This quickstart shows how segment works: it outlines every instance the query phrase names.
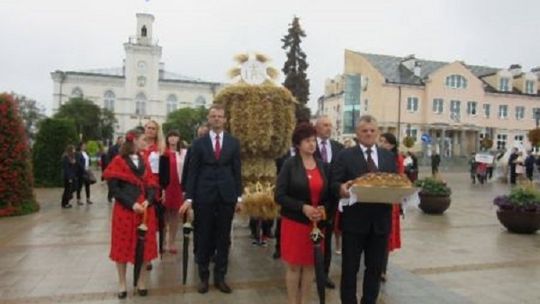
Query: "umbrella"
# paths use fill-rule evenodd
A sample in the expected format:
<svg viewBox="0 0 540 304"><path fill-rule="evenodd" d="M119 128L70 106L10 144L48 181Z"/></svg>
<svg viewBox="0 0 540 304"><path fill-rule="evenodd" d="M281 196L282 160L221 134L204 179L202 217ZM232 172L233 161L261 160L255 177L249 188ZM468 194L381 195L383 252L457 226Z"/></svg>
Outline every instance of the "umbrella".
<svg viewBox="0 0 540 304"><path fill-rule="evenodd" d="M161 259L163 258L164 248L165 230L164 207L161 203L159 203L155 204L156 208L155 208L157 215L158 226L159 242L159 251Z"/></svg>
<svg viewBox="0 0 540 304"><path fill-rule="evenodd" d="M147 224L147 210L145 207L143 215L143 219L141 223L137 228L137 232L136 234L137 238L135 250L134 276L134 287L136 287L140 274L143 262L144 256L144 249L146 234L148 229Z"/></svg>
<svg viewBox="0 0 540 304"><path fill-rule="evenodd" d="M325 244L322 242L324 235L321 231L317 226L317 222L313 221L313 228L310 234L310 237L313 243L314 252L315 274L316 283L317 291L319 298L319 304L325 304L325 290L326 276L324 268L324 261L323 248L321 247ZM323 220L326 218L323 208Z"/></svg>
<svg viewBox="0 0 540 304"><path fill-rule="evenodd" d="M193 228L191 221L192 220L188 220L188 215L187 213L184 215L183 234L184 237L183 240L182 266L183 267L182 272L182 281L183 285L186 285L187 277L187 272L189 257L189 249L190 233L192 232Z"/></svg>

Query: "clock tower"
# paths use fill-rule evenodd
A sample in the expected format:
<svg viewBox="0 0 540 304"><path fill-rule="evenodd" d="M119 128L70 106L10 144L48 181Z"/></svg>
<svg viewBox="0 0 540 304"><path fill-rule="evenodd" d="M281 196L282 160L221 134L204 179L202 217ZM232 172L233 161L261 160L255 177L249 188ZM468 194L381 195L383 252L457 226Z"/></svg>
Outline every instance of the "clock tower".
<svg viewBox="0 0 540 304"><path fill-rule="evenodd" d="M162 52L162 48L158 45L153 36L153 29L154 15L143 13L136 14L137 20L136 35L129 37L129 41L124 44L126 55L124 62L125 88L127 92L134 92L132 96L126 96L128 100L132 100L132 106L128 105L128 110L131 106L134 110L128 112L137 113L144 116L148 113L156 112L150 108L153 104L148 101L159 100L159 91L160 61Z"/></svg>

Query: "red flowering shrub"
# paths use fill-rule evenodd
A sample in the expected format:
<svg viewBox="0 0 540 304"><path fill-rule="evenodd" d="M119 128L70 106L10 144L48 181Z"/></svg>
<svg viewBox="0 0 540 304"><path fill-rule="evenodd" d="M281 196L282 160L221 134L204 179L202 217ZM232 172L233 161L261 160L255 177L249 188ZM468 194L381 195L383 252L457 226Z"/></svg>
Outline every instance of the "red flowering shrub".
<svg viewBox="0 0 540 304"><path fill-rule="evenodd" d="M12 96L4 93L0 95L0 216L20 215L38 211L39 207L36 202L33 192L33 179L30 159L31 155L29 150L27 138L22 120L19 114L17 106Z"/></svg>

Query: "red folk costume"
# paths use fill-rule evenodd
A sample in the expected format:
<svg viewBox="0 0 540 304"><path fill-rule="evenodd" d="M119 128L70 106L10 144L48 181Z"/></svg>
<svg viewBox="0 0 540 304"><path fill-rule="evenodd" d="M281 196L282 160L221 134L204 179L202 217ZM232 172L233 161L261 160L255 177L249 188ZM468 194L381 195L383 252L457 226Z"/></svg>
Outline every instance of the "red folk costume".
<svg viewBox="0 0 540 304"><path fill-rule="evenodd" d="M165 153L169 160L169 181L168 185L165 189L165 196L163 205L168 209L170 209L178 211L180 208L184 200L183 197L183 190L181 186L181 178L183 169L186 150L182 149L179 153L173 150L167 149Z"/></svg>
<svg viewBox="0 0 540 304"><path fill-rule="evenodd" d="M391 231L389 236L388 249L390 251L401 248L400 225L400 204L393 204L392 209L392 222ZM403 175L405 171L404 164L404 157L398 153L396 160L397 173Z"/></svg>
<svg viewBox="0 0 540 304"><path fill-rule="evenodd" d="M136 170L134 163L128 164L128 160L118 154L107 167L103 175L106 180L112 182L124 183L136 186L139 190L138 198L133 202L123 202L120 194L115 199L115 203L113 209L112 220L110 257L113 261L121 263L134 263L135 258L136 236L137 227L141 224L143 216L134 212L132 208L127 208L136 202L141 203L145 201L147 190L152 187L157 189L158 185L153 178L147 161L139 156L139 166ZM146 262L156 258L157 254L156 229L157 229L155 211L152 205L147 208L147 224L148 228L145 243L143 260ZM142 164L145 168L139 168Z"/></svg>
<svg viewBox="0 0 540 304"><path fill-rule="evenodd" d="M282 259L288 263L294 265L310 266L314 264L313 244L310 237L312 226L291 220L285 217L282 217L281 224L281 251ZM317 207L321 194L324 183L320 170L317 167L310 170L306 168L306 174L308 177L311 200L313 207Z"/></svg>

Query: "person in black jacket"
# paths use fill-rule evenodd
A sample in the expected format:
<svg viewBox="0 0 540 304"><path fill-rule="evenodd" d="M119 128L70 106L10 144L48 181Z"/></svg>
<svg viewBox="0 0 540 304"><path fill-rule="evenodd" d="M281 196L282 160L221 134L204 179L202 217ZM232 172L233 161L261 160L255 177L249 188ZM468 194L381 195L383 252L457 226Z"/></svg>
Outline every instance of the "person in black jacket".
<svg viewBox="0 0 540 304"><path fill-rule="evenodd" d="M322 161L314 156L316 148L316 129L308 123L299 123L295 129L292 140L296 150L296 155L287 159L282 166L276 182L275 200L281 207L281 256L286 265L286 284L289 304L302 303L308 303L314 278L314 261L313 246L310 236L313 223L325 228L326 224L321 222L325 217L325 210L329 208L330 196L326 167Z"/></svg>
<svg viewBox="0 0 540 304"><path fill-rule="evenodd" d="M68 202L73 198L73 193L76 189L78 183L77 180L77 162L75 156L75 147L72 145L68 145L62 157L62 163L64 186L64 191L62 196L61 207L64 208L70 208L73 206Z"/></svg>
<svg viewBox="0 0 540 304"><path fill-rule="evenodd" d="M320 116L316 122L315 126L317 133L317 148L315 154L315 156L322 160L327 167L327 171L331 174L331 168L336 155L345 147L342 144L330 138L332 130L332 121L326 116ZM335 289L335 283L330 279L329 275L332 253L332 238L334 231L334 226L337 207L339 199L338 195L334 195L332 199L326 214L327 217L324 242L325 248L324 263L326 276L326 288Z"/></svg>
<svg viewBox="0 0 540 304"><path fill-rule="evenodd" d="M216 250L214 272L214 286L224 293L231 293L232 290L225 281L228 264L228 257L231 241L231 230L232 222L235 211L241 209L241 198L243 190L241 176L240 143L236 138L223 131L226 120L224 106L214 104L209 108L208 119L211 128L210 133L194 141L191 147L185 201L179 210L182 216L193 207L196 225L195 233L197 237L197 251L196 251L199 275L201 281L198 287L198 293L207 293L209 289L209 262L214 240Z"/></svg>
<svg viewBox="0 0 540 304"><path fill-rule="evenodd" d="M363 202L358 198L359 202L354 202L343 207L341 223L343 241L342 248L342 268L340 294L342 303L351 304L357 304L357 274L359 270L361 257L363 253L366 268L363 279L363 291L361 303L366 304L376 304L380 287L380 280L383 269L384 259L388 244L388 238L391 227L392 204L371 203ZM379 148L375 145L379 131L376 119L368 114L360 117L356 129L358 144L354 147L345 149L338 155L333 167L332 178L332 190L345 198L349 197L348 189L356 178L371 172L384 172L393 173L397 172L395 156L389 151Z"/></svg>

